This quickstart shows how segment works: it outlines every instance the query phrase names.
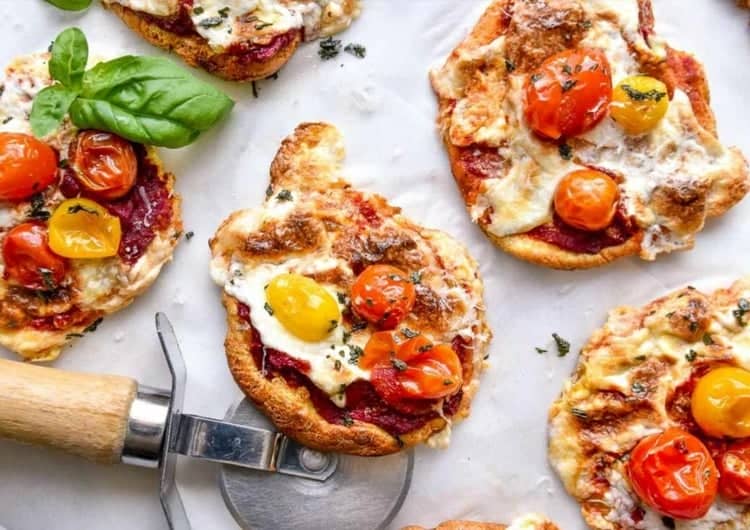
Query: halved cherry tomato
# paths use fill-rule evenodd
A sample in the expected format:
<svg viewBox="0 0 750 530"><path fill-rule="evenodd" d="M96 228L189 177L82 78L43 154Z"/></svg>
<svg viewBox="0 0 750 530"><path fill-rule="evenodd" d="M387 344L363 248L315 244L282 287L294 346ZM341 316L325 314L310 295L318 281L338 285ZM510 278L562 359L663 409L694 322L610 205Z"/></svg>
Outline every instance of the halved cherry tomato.
<svg viewBox="0 0 750 530"><path fill-rule="evenodd" d="M25 199L51 185L55 180L57 172L57 156L52 148L32 136L25 134L1 132L0 137L0 200L16 201Z"/></svg>
<svg viewBox="0 0 750 530"><path fill-rule="evenodd" d="M372 335L365 346L363 355L359 361L359 367L365 370L371 370L375 365L386 362L395 357L398 350L398 346L395 341L392 332L388 331L378 331Z"/></svg>
<svg viewBox="0 0 750 530"><path fill-rule="evenodd" d="M691 410L694 418L703 431L716 438L728 437L735 438L741 438L750 437L750 372L737 367L722 367L711 371L699 380L692 395L691 402Z"/></svg>
<svg viewBox="0 0 750 530"><path fill-rule="evenodd" d="M3 242L2 253L5 267L4 278L11 283L17 284L30 289L48 291L57 288L64 279L67 267L66 260L54 254L48 245L48 235L47 228L39 223L25 223L15 227L8 232Z"/></svg>
<svg viewBox="0 0 750 530"><path fill-rule="evenodd" d="M709 510L717 495L719 474L706 446L696 437L680 429L670 427L667 431L644 438L632 451L626 467L628 476L635 492L644 502L663 515L681 519L695 519L703 517Z"/></svg>
<svg viewBox="0 0 750 530"><path fill-rule="evenodd" d="M83 131L77 137L73 164L77 179L84 189L90 193L100 198L110 200L122 197L131 190L136 180L138 168L137 158L133 147L129 142L118 136L107 132L91 131Z"/></svg>
<svg viewBox="0 0 750 530"><path fill-rule="evenodd" d="M366 268L359 276L352 287L351 301L354 311L360 316L380 329L386 330L393 329L400 323L411 310L416 298L416 292L414 284L409 280L407 273L398 268L387 265L373 265Z"/></svg>
<svg viewBox="0 0 750 530"><path fill-rule="evenodd" d="M719 484L719 494L728 501L741 504L750 504L750 440L746 440L732 443L716 460L717 465L720 473Z"/></svg>
<svg viewBox="0 0 750 530"><path fill-rule="evenodd" d="M50 248L58 255L70 258L102 258L117 255L121 238L121 227L119 218L110 214L107 210L92 200L82 198L68 199L60 204L53 214L49 221L49 240Z"/></svg>
<svg viewBox="0 0 750 530"><path fill-rule="evenodd" d="M556 140L582 134L593 128L607 113L612 97L612 80L608 60L601 50L589 48L579 48L558 53L545 60L538 70L529 75L525 89L525 119L530 128L543 137Z"/></svg>
<svg viewBox="0 0 750 530"><path fill-rule="evenodd" d="M459 357L449 344L433 345L429 339L420 335L397 345L389 332L374 333L366 346L363 361L368 360L365 366L360 361L360 367L372 367L371 381L377 393L391 404L407 399L439 399L453 394L461 388L463 371Z"/></svg>
<svg viewBox="0 0 750 530"><path fill-rule="evenodd" d="M566 175L559 183L555 193L554 200L555 211L565 223L576 228L589 231L595 231L603 229L610 225L616 212L619 195L618 187L614 180L603 172L586 169L574 171Z"/></svg>

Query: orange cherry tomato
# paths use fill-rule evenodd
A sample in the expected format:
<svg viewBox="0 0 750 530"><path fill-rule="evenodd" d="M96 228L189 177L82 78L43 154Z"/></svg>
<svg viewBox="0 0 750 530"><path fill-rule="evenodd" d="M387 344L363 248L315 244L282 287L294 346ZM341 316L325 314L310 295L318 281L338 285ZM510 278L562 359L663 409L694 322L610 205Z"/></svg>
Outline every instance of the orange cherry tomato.
<svg viewBox="0 0 750 530"><path fill-rule="evenodd" d="M395 358L398 347L394 339L392 331L381 331L373 334L368 341L364 349L364 354L359 361L359 367L365 370L371 370L375 365L386 362L390 359Z"/></svg>
<svg viewBox="0 0 750 530"><path fill-rule="evenodd" d="M66 260L54 254L48 244L48 233L46 227L38 223L25 223L17 226L8 232L3 242L2 253L5 266L4 278L8 281L30 289L50 291L58 287L64 278L66 270Z"/></svg>
<svg viewBox="0 0 750 530"><path fill-rule="evenodd" d="M416 298L416 292L414 284L410 281L407 273L398 268L387 265L373 265L366 268L359 276L352 287L351 301L353 309L358 315L382 330L394 329L412 309Z"/></svg>
<svg viewBox="0 0 750 530"><path fill-rule="evenodd" d="M719 475L713 460L706 446L696 437L678 428L670 428L665 432L647 437L640 441L631 454L626 467L628 476L635 493L647 504L663 515L680 519L695 519L703 517L709 510L717 495Z"/></svg>
<svg viewBox="0 0 750 530"><path fill-rule="evenodd" d="M395 341L389 332L379 332L372 336L365 349L364 359L371 356L367 366L372 366L371 381L377 393L391 404L407 399L439 399L456 393L461 388L463 372L460 359L450 345L445 344L433 345L429 339L420 335L405 341L397 346L394 354Z"/></svg>
<svg viewBox="0 0 750 530"><path fill-rule="evenodd" d="M555 192L554 201L555 211L566 224L583 230L592 231L602 230L611 224L617 209L617 205L619 198L619 189L613 179L604 173L598 171L585 169L574 171L566 175L560 182Z"/></svg>
<svg viewBox="0 0 750 530"><path fill-rule="evenodd" d="M719 494L725 499L730 502L742 504L750 504L750 440L744 440L732 444L717 458L716 462L720 473L719 484Z"/></svg>
<svg viewBox="0 0 750 530"><path fill-rule="evenodd" d="M91 131L83 131L77 137L73 164L77 179L84 189L97 197L108 200L120 198L131 190L136 180L138 168L137 158L133 147L129 142L118 136L107 132Z"/></svg>
<svg viewBox="0 0 750 530"><path fill-rule="evenodd" d="M525 119L530 128L543 137L555 140L571 137L582 134L593 128L607 113L612 97L612 79L608 60L601 50L589 48L579 48L558 53L545 60L538 70L530 74L526 83L524 109Z"/></svg>
<svg viewBox="0 0 750 530"><path fill-rule="evenodd" d="M55 181L57 173L57 156L52 148L32 136L25 134L2 132L0 136L0 200L16 201L25 199L46 188Z"/></svg>

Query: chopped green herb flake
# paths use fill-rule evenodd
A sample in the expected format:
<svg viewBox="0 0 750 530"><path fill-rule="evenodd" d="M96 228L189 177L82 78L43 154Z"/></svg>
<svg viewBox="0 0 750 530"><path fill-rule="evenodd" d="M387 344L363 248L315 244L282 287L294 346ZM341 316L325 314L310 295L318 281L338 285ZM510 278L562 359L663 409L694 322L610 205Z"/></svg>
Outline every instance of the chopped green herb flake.
<svg viewBox="0 0 750 530"><path fill-rule="evenodd" d="M691 348L687 354L685 354L685 359L689 362L691 363L695 361L697 357L697 352Z"/></svg>
<svg viewBox="0 0 750 530"><path fill-rule="evenodd" d="M333 38L329 37L320 41L318 53L319 57L323 60L330 60L338 56L340 52L341 48L341 41Z"/></svg>
<svg viewBox="0 0 750 530"><path fill-rule="evenodd" d="M390 360L394 368L399 371L403 371L407 369L408 365L403 361L395 358Z"/></svg>
<svg viewBox="0 0 750 530"><path fill-rule="evenodd" d="M330 333L334 331L338 326L338 324L339 324L337 320L331 320L330 323L330 325L328 329L328 333Z"/></svg>
<svg viewBox="0 0 750 530"><path fill-rule="evenodd" d="M571 160L573 157L573 151L570 145L566 143L561 143L558 148L560 157L566 160Z"/></svg>
<svg viewBox="0 0 750 530"><path fill-rule="evenodd" d="M659 103L668 93L653 89L645 92L637 90L628 84L623 84L619 86L628 96L633 101L643 101L652 100Z"/></svg>
<svg viewBox="0 0 750 530"><path fill-rule="evenodd" d="M571 414L577 418L584 420L588 420L588 414L584 411L578 408L573 407L575 408L571 408Z"/></svg>
<svg viewBox="0 0 750 530"><path fill-rule="evenodd" d="M557 349L559 357L563 357L567 355L570 351L570 342L566 340L561 337L557 333L553 333L552 336L556 344Z"/></svg>
<svg viewBox="0 0 750 530"><path fill-rule="evenodd" d="M75 214L80 212L84 212L89 214L98 216L100 214L96 210L90 209L83 206L79 204L74 205L69 207L67 212L70 214Z"/></svg>
<svg viewBox="0 0 750 530"><path fill-rule="evenodd" d="M510 59L506 58L505 59L505 64L506 70L508 73L512 73L516 68L516 66Z"/></svg>
<svg viewBox="0 0 750 530"><path fill-rule="evenodd" d="M570 91L576 86L577 82L576 80L569 79L571 80L566 80L562 85L562 90L564 93Z"/></svg>
<svg viewBox="0 0 750 530"><path fill-rule="evenodd" d="M703 343L706 345L713 345L714 343L714 341L710 335L711 334L705 333L702 338Z"/></svg>
<svg viewBox="0 0 750 530"><path fill-rule="evenodd" d="M420 335L420 333L416 331L412 330L408 328L403 328L401 331L402 335L407 338L413 338L419 335Z"/></svg>
<svg viewBox="0 0 750 530"><path fill-rule="evenodd" d="M637 382L634 382L631 387L632 392L635 394L645 394L647 390L645 386L641 383Z"/></svg>
<svg viewBox="0 0 750 530"><path fill-rule="evenodd" d="M358 58L363 59L366 55L366 49L363 45L356 43L348 43L344 49L344 51L353 55Z"/></svg>
<svg viewBox="0 0 750 530"><path fill-rule="evenodd" d="M218 16L213 17L209 17L204 19L200 21L197 25L202 28L210 28L215 27L221 25L224 21L224 17Z"/></svg>
<svg viewBox="0 0 750 530"><path fill-rule="evenodd" d="M733 310L733 314L739 326L744 327L748 324L744 321L744 317L750 310L750 301L744 298L739 299L737 308Z"/></svg>
<svg viewBox="0 0 750 530"><path fill-rule="evenodd" d="M283 202L287 201L291 201L293 200L293 196L291 192L291 191L284 189L279 192L276 197L276 200L279 201Z"/></svg>
<svg viewBox="0 0 750 530"><path fill-rule="evenodd" d="M92 323L84 329L84 333L90 333L96 331L98 327L102 322L103 321L103 317L99 317Z"/></svg>
<svg viewBox="0 0 750 530"><path fill-rule="evenodd" d="M537 347L535 347L536 352L539 354L544 354L548 352L548 350L543 348Z"/></svg>
<svg viewBox="0 0 750 530"><path fill-rule="evenodd" d="M190 241L194 236L195 235L193 231L189 231L185 233L185 239L188 241Z"/></svg>
<svg viewBox="0 0 750 530"><path fill-rule="evenodd" d="M416 284L417 284L421 283L422 277L422 272L420 271L415 271L410 274L410 279L411 283Z"/></svg>
<svg viewBox="0 0 750 530"><path fill-rule="evenodd" d="M264 305L264 308L267 313L272 316L274 315L274 311L273 309L267 301Z"/></svg>

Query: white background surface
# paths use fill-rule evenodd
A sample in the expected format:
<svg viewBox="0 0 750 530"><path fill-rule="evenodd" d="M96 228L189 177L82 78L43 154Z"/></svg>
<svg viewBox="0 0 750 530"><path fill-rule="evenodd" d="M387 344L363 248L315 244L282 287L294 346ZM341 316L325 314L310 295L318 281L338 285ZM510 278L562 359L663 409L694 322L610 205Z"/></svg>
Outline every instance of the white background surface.
<svg viewBox="0 0 750 530"><path fill-rule="evenodd" d="M434 127L435 102L427 81L427 67L441 61L474 24L486 0L364 0L364 15L341 38L368 46L365 61L343 53L339 60L320 63L317 44L303 46L277 80L260 83L260 97L254 100L249 86L220 83L238 102L231 119L188 149L163 154L184 198L185 229L195 231L194 240L180 244L175 257L149 293L123 312L105 320L97 332L80 341L55 364L59 368L128 375L150 385L167 386L168 376L153 329L153 314L160 309L168 313L180 337L189 370L185 411L219 418L240 395L227 370L223 356L224 312L207 272L209 255L206 242L222 219L235 209L260 205L267 182L269 164L281 140L301 121L326 120L340 127L347 141L349 178L356 186L382 193L418 222L448 231L466 243L480 263L486 286L486 299L495 336L491 351L492 367L486 372L470 419L456 427L449 450L418 449L413 487L393 527L416 523L430 526L448 518L473 518L503 522L526 511L546 512L566 530L583 529L576 506L566 495L546 464L546 411L576 362L575 353L613 305L644 302L686 282L719 276L727 278L747 273L750 256L750 201L740 205L723 218L709 223L694 251L665 257L653 265L632 259L598 270L572 273L547 270L519 262L493 248L466 216ZM0 442L0 524L11 530L166 529L157 495L157 473L145 469L100 467L52 452ZM658 27L677 46L695 52L707 67L722 140L750 151L747 116L750 63L750 29L747 16L729 0L654 0ZM15 55L45 48L60 30L74 24L85 29L93 53L161 53L133 35L113 16L97 5L84 14L62 13L40 0L0 0L0 56L4 63ZM216 466L182 461L177 477L194 529L236 529L216 486ZM563 359L535 354L534 346L550 347L552 331L572 341L574 353Z"/></svg>

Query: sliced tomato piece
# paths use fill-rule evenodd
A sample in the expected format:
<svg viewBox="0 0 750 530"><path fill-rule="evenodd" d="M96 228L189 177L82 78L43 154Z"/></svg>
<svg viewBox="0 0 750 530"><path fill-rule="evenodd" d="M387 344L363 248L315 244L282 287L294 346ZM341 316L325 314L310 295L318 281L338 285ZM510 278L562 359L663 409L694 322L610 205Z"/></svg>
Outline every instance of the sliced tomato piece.
<svg viewBox="0 0 750 530"><path fill-rule="evenodd" d="M26 199L35 194L45 189L55 181L57 174L57 155L51 147L30 135L17 133L10 133L2 132L0 136L0 200L15 201Z"/></svg>
<svg viewBox="0 0 750 530"><path fill-rule="evenodd" d="M730 445L716 460L720 475L719 484L719 492L722 497L730 502L741 504L750 504L750 440L743 440Z"/></svg>
<svg viewBox="0 0 750 530"><path fill-rule="evenodd" d="M358 277L352 287L351 297L353 309L358 315L382 330L388 330L393 329L406 317L413 307L416 299L416 290L407 273L399 268L388 265L373 265L366 268Z"/></svg>
<svg viewBox="0 0 750 530"><path fill-rule="evenodd" d="M4 279L11 283L35 290L50 291L56 289L62 282L65 276L67 265L66 260L54 254L49 246L47 228L39 223L24 223L10 230L3 241L2 253L5 267L4 274Z"/></svg>
<svg viewBox="0 0 750 530"><path fill-rule="evenodd" d="M130 142L112 133L96 131L83 131L77 136L73 164L77 180L86 191L98 198L109 200L117 199L127 194L132 188L136 180L138 169L138 163L134 148Z"/></svg>

